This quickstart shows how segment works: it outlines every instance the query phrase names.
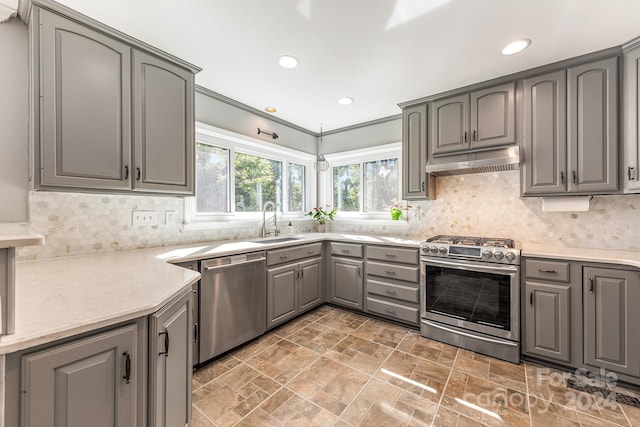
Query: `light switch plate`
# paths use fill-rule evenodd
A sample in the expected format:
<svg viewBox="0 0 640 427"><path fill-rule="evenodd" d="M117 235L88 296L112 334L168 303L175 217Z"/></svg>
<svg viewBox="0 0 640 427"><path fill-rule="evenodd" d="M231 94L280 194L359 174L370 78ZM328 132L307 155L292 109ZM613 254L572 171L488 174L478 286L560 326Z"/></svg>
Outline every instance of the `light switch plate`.
<svg viewBox="0 0 640 427"><path fill-rule="evenodd" d="M165 211L165 224L168 225L172 225L176 223L176 212L174 211Z"/></svg>
<svg viewBox="0 0 640 427"><path fill-rule="evenodd" d="M148 210L133 210L132 213L132 226L154 226L158 224L157 213L156 211Z"/></svg>

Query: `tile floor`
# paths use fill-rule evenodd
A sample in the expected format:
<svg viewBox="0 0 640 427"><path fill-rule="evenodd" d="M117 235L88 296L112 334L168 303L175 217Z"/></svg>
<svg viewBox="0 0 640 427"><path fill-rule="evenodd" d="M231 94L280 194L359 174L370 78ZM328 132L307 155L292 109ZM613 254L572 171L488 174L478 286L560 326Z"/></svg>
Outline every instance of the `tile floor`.
<svg viewBox="0 0 640 427"><path fill-rule="evenodd" d="M193 427L230 426L500 426L640 426L640 410L566 388L561 372L529 363L515 365L420 337L416 331L328 306L322 306L195 371L193 379Z"/></svg>

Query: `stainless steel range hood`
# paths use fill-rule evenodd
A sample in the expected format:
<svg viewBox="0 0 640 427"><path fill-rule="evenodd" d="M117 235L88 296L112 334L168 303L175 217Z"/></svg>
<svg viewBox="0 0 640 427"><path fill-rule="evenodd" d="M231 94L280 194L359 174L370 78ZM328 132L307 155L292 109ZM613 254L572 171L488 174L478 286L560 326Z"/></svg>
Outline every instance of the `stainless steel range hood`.
<svg viewBox="0 0 640 427"><path fill-rule="evenodd" d="M467 174L515 170L519 169L520 160L519 149L517 145L504 148L477 152L473 153L452 155L431 158L426 165L426 172L436 176L443 176Z"/></svg>

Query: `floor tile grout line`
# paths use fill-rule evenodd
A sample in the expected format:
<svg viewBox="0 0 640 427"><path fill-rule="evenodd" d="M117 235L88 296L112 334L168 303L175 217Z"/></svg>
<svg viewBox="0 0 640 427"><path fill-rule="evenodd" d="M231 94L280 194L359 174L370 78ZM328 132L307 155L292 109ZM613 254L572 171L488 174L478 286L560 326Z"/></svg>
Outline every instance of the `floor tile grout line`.
<svg viewBox="0 0 640 427"><path fill-rule="evenodd" d="M451 377L452 373L454 369L453 369L458 358L460 352L458 348L452 364L450 368L449 369L449 373L447 379L444 384L442 394L437 404L436 413L435 411L434 416L431 423L431 426L433 426L436 420L436 417L438 412L442 406L442 400L444 399L445 393Z"/></svg>

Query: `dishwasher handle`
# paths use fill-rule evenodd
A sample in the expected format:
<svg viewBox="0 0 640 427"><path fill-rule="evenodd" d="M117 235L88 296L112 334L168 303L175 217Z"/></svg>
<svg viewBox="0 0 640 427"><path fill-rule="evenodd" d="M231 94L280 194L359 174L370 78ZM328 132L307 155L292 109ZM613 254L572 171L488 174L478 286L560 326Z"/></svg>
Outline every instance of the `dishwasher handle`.
<svg viewBox="0 0 640 427"><path fill-rule="evenodd" d="M203 270L206 271L211 271L224 269L238 266L243 265L255 263L265 261L267 257L261 257L257 258L244 261L237 262L226 264L211 266L203 266Z"/></svg>

